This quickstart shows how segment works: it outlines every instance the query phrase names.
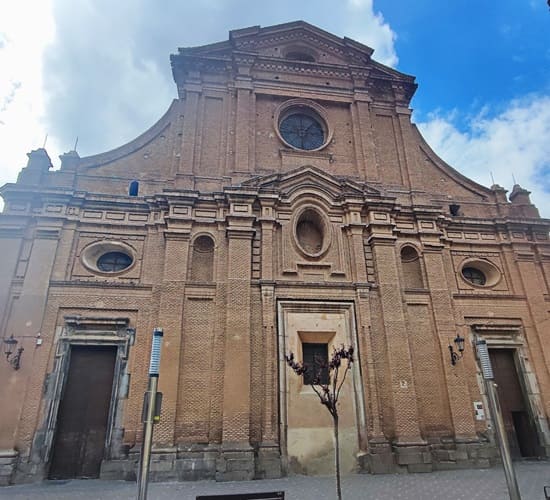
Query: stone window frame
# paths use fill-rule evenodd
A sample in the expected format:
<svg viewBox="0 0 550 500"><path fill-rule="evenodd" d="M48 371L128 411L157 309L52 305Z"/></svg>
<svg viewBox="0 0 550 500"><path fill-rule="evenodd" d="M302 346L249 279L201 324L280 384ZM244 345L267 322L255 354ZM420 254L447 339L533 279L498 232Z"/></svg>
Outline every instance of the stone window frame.
<svg viewBox="0 0 550 500"><path fill-rule="evenodd" d="M291 220L292 226L292 230L293 242L299 253L308 258L318 260L325 256L332 244L332 228L330 220L325 210L318 204L308 202L301 205L295 209ZM298 225L300 222L300 218L308 211L313 211L319 218L323 227L323 243L320 251L316 252L309 252L300 244L297 231Z"/></svg>
<svg viewBox="0 0 550 500"><path fill-rule="evenodd" d="M503 271L494 263L487 259L479 257L467 257L461 261L458 267L458 274L460 279L470 287L478 289L491 289L498 285L503 280ZM482 273L485 277L485 283L481 284L475 283L467 279L463 274L463 268L472 268Z"/></svg>
<svg viewBox="0 0 550 500"><path fill-rule="evenodd" d="M324 107L313 101L300 98L296 98L285 101L279 105L275 111L273 124L275 132L280 141L287 147L295 151L299 151L303 153L312 153L320 151L327 147L332 141L334 129L329 120L328 114ZM323 144L317 148L309 150L298 148L287 142L280 133L280 125L283 120L295 112L300 112L308 114L318 121L324 129L325 135Z"/></svg>
<svg viewBox="0 0 550 500"><path fill-rule="evenodd" d="M352 365L352 392L355 398L358 439L360 449L362 441L366 440L365 431L367 427L365 390L364 384L370 384L361 374L361 359L358 326L356 320L356 305L353 300L329 301L319 302L304 298L278 298L276 302L277 312L277 339L279 353L287 353L288 333L286 329L286 314L294 312L307 312L320 313L327 312L342 313L345 319L349 336L345 341L354 347L356 353L355 361ZM279 405L279 425L280 447L284 473L288 474L287 423L287 377L296 376L288 372L284 356L280 356L278 365Z"/></svg>
<svg viewBox="0 0 550 500"><path fill-rule="evenodd" d="M94 274L102 276L115 277L127 273L135 267L137 262L137 251L126 242L111 239L107 240L99 240L88 244L80 251L80 260L85 268ZM132 261L128 267L117 271L104 271L98 268L97 262L102 256L112 252L116 252L126 254Z"/></svg>

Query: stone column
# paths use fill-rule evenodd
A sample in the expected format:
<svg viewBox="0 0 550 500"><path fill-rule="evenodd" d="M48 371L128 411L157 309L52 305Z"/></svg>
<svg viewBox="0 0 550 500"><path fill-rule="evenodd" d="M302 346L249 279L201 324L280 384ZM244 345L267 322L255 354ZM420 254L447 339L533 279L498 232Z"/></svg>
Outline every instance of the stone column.
<svg viewBox="0 0 550 500"><path fill-rule="evenodd" d="M250 428L250 389L251 377L250 342L251 304L250 289L253 228L252 199L244 198L235 195L230 197L230 213L227 218L228 257L225 350L222 433L222 449L216 465L216 480L251 480L254 476L254 454L249 442Z"/></svg>

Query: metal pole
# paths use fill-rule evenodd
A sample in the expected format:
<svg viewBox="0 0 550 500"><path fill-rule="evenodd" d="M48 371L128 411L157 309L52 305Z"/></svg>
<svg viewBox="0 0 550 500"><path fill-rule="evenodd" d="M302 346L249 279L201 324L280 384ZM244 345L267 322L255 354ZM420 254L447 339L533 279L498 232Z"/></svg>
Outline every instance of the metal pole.
<svg viewBox="0 0 550 500"><path fill-rule="evenodd" d="M149 380L148 389L145 395L144 422L144 433L140 464L138 479L138 500L147 500L147 494L148 478L151 454L155 406L158 383L161 348L163 333L162 328L155 328L153 334L149 373Z"/></svg>
<svg viewBox="0 0 550 500"><path fill-rule="evenodd" d="M485 340L477 340L476 345L485 384L491 414L493 418L494 427L502 461L510 498L512 500L521 500L519 489L511 458L508 441L501 410L496 389L497 385L494 381L494 376L488 352L487 344Z"/></svg>

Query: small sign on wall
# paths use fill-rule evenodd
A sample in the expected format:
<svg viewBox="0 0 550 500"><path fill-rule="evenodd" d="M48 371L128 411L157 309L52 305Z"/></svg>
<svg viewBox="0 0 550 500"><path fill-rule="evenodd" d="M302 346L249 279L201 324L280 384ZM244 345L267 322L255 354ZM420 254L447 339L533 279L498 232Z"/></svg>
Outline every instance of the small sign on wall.
<svg viewBox="0 0 550 500"><path fill-rule="evenodd" d="M476 401L472 404L474 404L475 418L477 420L485 420L485 412L483 407L483 403L480 401Z"/></svg>

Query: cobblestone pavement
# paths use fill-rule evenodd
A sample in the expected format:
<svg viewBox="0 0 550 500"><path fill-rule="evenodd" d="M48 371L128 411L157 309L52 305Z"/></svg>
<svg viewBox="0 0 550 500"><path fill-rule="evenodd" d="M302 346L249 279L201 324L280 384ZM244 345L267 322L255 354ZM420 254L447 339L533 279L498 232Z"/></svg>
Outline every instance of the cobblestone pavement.
<svg viewBox="0 0 550 500"><path fill-rule="evenodd" d="M476 470L444 471L425 474L353 475L343 478L343 496L345 500L363 499L374 500L429 500L434 499L457 500L506 500L508 496L504 475L501 466L490 469ZM243 482L217 483L213 481L154 483L150 484L148 498L152 500L195 500L197 495L229 493L246 493L264 491L285 491L285 499L301 500L335 499L334 480L330 477L320 477L293 476L281 479ZM120 481L82 480L50 481L25 485L18 485L0 488L0 497L12 500L86 500L90 499L105 500L118 500L135 499L137 490L135 483ZM550 485L550 462L523 462L516 465L516 472L523 500L544 500L543 486Z"/></svg>

